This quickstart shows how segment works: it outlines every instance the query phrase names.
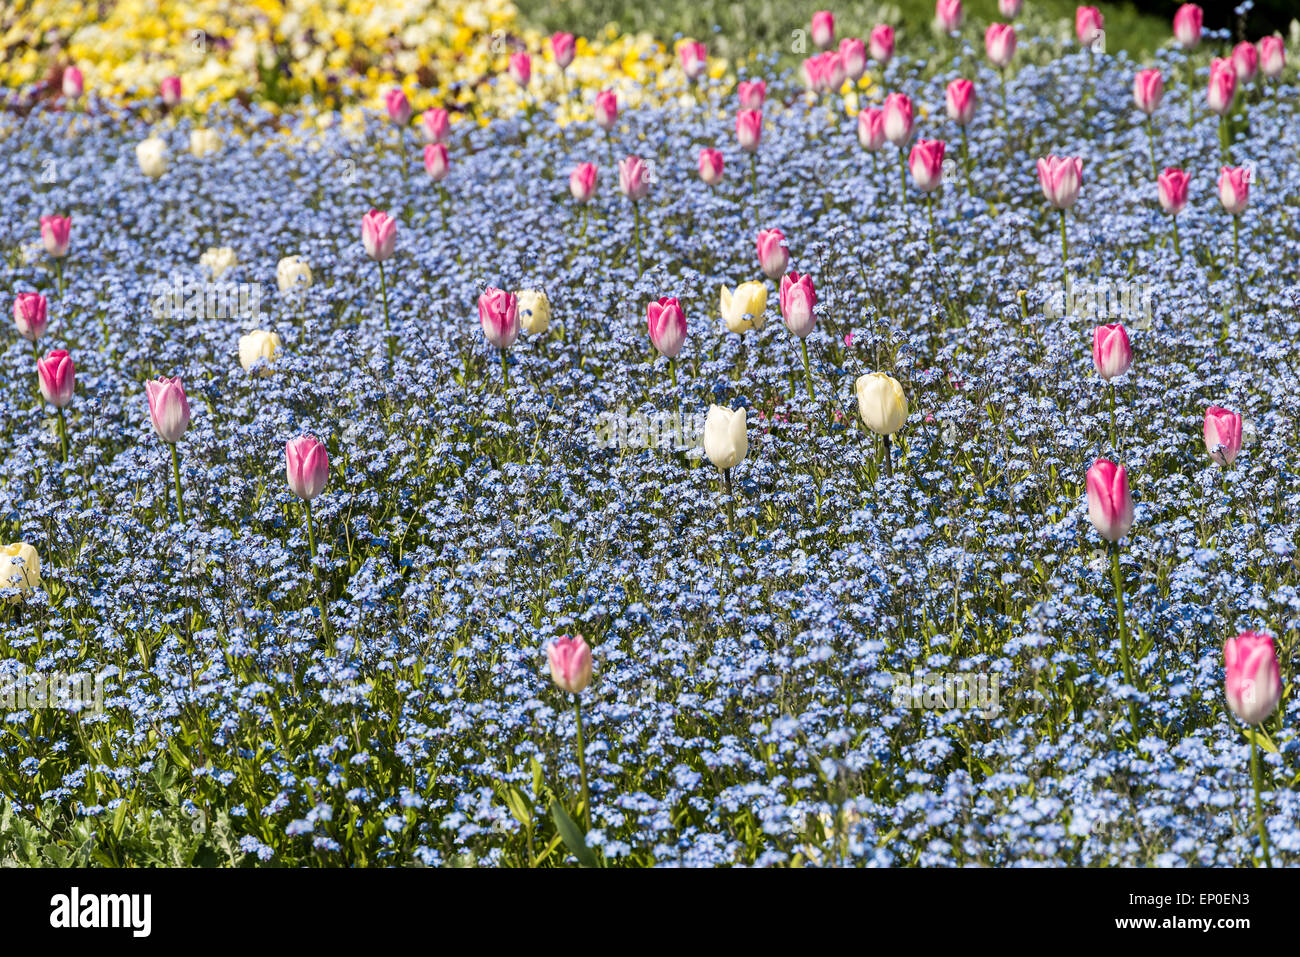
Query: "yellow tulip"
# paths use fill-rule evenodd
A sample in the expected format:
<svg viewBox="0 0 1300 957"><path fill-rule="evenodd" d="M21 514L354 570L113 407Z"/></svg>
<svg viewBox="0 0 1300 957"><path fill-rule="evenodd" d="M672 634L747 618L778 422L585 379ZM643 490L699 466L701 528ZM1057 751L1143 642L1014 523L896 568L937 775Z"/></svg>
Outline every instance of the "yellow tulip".
<svg viewBox="0 0 1300 957"><path fill-rule="evenodd" d="M741 333L747 330L763 328L765 311L767 302L767 286L761 282L749 281L739 285L733 293L724 286L721 290L721 313L730 331Z"/></svg>
<svg viewBox="0 0 1300 957"><path fill-rule="evenodd" d="M41 583L41 563L36 550L29 544L19 542L0 547L0 592L17 589L17 593L9 595L5 600L10 603L15 603L24 599L26 594Z"/></svg>
<svg viewBox="0 0 1300 957"><path fill-rule="evenodd" d="M908 414L908 403L901 384L894 378L884 373L877 372L864 375L857 379L855 385L860 414L867 427L878 434L888 436L896 432L905 424Z"/></svg>

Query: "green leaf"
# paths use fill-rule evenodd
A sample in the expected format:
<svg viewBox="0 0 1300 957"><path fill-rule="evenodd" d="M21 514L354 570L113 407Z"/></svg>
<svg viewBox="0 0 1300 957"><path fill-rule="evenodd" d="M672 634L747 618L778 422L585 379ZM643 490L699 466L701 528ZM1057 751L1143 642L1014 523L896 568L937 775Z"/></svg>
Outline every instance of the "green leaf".
<svg viewBox="0 0 1300 957"><path fill-rule="evenodd" d="M551 806L552 817L559 833L569 851L576 857L581 865L587 867L597 867L598 863L591 849L586 845L584 835L557 799Z"/></svg>
<svg viewBox="0 0 1300 957"><path fill-rule="evenodd" d="M1244 730L1248 740L1254 740L1260 748L1274 754L1278 754L1278 748L1267 735L1263 733L1260 729L1252 727L1248 727Z"/></svg>

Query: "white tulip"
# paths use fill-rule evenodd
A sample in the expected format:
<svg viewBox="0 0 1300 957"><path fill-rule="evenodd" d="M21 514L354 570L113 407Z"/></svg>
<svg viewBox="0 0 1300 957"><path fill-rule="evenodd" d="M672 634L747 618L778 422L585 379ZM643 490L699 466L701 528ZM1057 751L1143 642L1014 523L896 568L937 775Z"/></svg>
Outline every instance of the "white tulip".
<svg viewBox="0 0 1300 957"><path fill-rule="evenodd" d="M711 404L706 419L704 433L704 450L711 462L721 470L728 470L743 461L747 453L747 418L745 409L734 410Z"/></svg>
<svg viewBox="0 0 1300 957"><path fill-rule="evenodd" d="M152 136L137 144L136 150L137 160L141 170L146 176L155 179L161 177L168 167L167 147L165 141L158 137Z"/></svg>

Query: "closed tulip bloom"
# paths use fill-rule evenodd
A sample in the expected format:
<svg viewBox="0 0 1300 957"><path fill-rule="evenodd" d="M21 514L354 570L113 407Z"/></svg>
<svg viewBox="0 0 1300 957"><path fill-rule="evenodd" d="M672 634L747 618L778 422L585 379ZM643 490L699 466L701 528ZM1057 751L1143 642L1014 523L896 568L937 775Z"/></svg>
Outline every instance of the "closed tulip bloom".
<svg viewBox="0 0 1300 957"><path fill-rule="evenodd" d="M1167 168L1158 176L1158 192L1160 205L1168 213L1175 216L1184 209L1188 200L1188 188L1190 177L1185 171L1177 168Z"/></svg>
<svg viewBox="0 0 1300 957"><path fill-rule="evenodd" d="M885 142L883 111L871 108L865 108L858 113L857 128L858 141L864 149L874 152L879 150Z"/></svg>
<svg viewBox="0 0 1300 957"><path fill-rule="evenodd" d="M1278 706L1283 692L1283 687L1273 640L1269 635L1250 632L1243 632L1225 643L1224 653L1225 667L1225 695L1229 707L1240 720L1249 725L1259 724L1269 717Z"/></svg>
<svg viewBox="0 0 1300 957"><path fill-rule="evenodd" d="M300 256L292 255L281 259L277 264L276 275L278 287L282 293L287 292L299 286L308 287L313 283L313 277L309 266Z"/></svg>
<svg viewBox="0 0 1300 957"><path fill-rule="evenodd" d="M508 72L515 83L524 88L528 86L531 76L531 56L524 50L510 55L508 63Z"/></svg>
<svg viewBox="0 0 1300 957"><path fill-rule="evenodd" d="M1223 115L1231 110L1236 90L1237 77L1235 68L1230 59L1216 59L1212 61L1207 91L1207 104L1212 112Z"/></svg>
<svg viewBox="0 0 1300 957"><path fill-rule="evenodd" d="M972 120L976 104L976 96L974 84L970 80L959 78L950 82L946 89L946 106L949 117L960 126L968 125Z"/></svg>
<svg viewBox="0 0 1300 957"><path fill-rule="evenodd" d="M906 95L899 93L891 93L886 97L883 107L883 126L886 139L897 147L904 147L912 136L913 126L913 109L911 101Z"/></svg>
<svg viewBox="0 0 1300 957"><path fill-rule="evenodd" d="M597 176L597 168L595 164L587 162L581 164L571 172L569 180L570 192L574 199L583 204L589 202L593 195Z"/></svg>
<svg viewBox="0 0 1300 957"><path fill-rule="evenodd" d="M709 148L701 149L699 156L698 166L700 178L708 185L713 186L722 181L724 168L724 157L720 151Z"/></svg>
<svg viewBox="0 0 1300 957"><path fill-rule="evenodd" d="M260 375L269 377L273 372L272 364L282 345L281 339L276 333L263 330L256 330L240 337L238 344L239 362L245 371L251 371L260 363L258 370Z"/></svg>
<svg viewBox="0 0 1300 957"><path fill-rule="evenodd" d="M425 145L423 153L424 166L428 175L433 182L441 182L449 173L449 161L446 145L442 143L431 143Z"/></svg>
<svg viewBox="0 0 1300 957"><path fill-rule="evenodd" d="M823 50L828 48L834 43L835 23L833 14L827 11L818 11L813 13L811 21L811 37L815 45Z"/></svg>
<svg viewBox="0 0 1300 957"><path fill-rule="evenodd" d="M71 218L57 215L40 216L40 233L45 250L51 257L61 258L67 255L70 243Z"/></svg>
<svg viewBox="0 0 1300 957"><path fill-rule="evenodd" d="M859 80L865 71L867 54L865 45L861 39L855 38L844 38L839 45L839 55L846 77L854 81Z"/></svg>
<svg viewBox="0 0 1300 957"><path fill-rule="evenodd" d="M1019 15L1023 4L1023 0L999 0L999 11L1002 16L1008 19L1012 19Z"/></svg>
<svg viewBox="0 0 1300 957"><path fill-rule="evenodd" d="M392 88L385 93L385 107L390 120L397 125L404 126L409 122L412 114L412 109L405 93L399 88Z"/></svg>
<svg viewBox="0 0 1300 957"><path fill-rule="evenodd" d="M517 338L520 330L517 297L513 294L495 287L488 287L481 295L478 302L479 319L485 335L492 345L500 349L508 349Z"/></svg>
<svg viewBox="0 0 1300 957"><path fill-rule="evenodd" d="M597 94L594 108L596 124L603 130L607 132L613 129L616 124L619 112L617 96L613 90L604 90Z"/></svg>
<svg viewBox="0 0 1300 957"><path fill-rule="evenodd" d="M707 49L704 43L693 41L684 41L679 48L679 59L684 72L690 80L695 80L707 70Z"/></svg>
<svg viewBox="0 0 1300 957"><path fill-rule="evenodd" d="M885 24L880 24L873 28L869 36L869 49L871 57L883 66L891 60L893 55L895 42L895 33L892 26Z"/></svg>
<svg viewBox="0 0 1300 957"><path fill-rule="evenodd" d="M575 38L572 34L564 32L554 32L549 40L554 60L563 72L574 60L576 53L576 45Z"/></svg>
<svg viewBox="0 0 1300 957"><path fill-rule="evenodd" d="M394 255L397 234L397 223L392 217L383 212L374 209L364 215L362 221L362 241L366 253L372 260L383 261Z"/></svg>
<svg viewBox="0 0 1300 957"><path fill-rule="evenodd" d="M964 19L964 13L961 0L937 0L935 18L937 24L945 33L951 33L960 27Z"/></svg>
<svg viewBox="0 0 1300 957"><path fill-rule="evenodd" d="M174 107L182 100L182 87L180 78L176 76L169 76L160 82L160 96L166 106Z"/></svg>
<svg viewBox="0 0 1300 957"><path fill-rule="evenodd" d="M1248 41L1243 41L1234 47L1231 58L1238 82L1246 82L1252 80L1258 71L1259 65L1259 55L1256 46Z"/></svg>
<svg viewBox="0 0 1300 957"><path fill-rule="evenodd" d="M920 139L912 148L909 157L909 169L918 188L925 192L932 192L942 183L942 164L946 145L944 141Z"/></svg>
<svg viewBox="0 0 1300 957"><path fill-rule="evenodd" d="M837 52L827 52L820 55L821 65L820 73L822 84L822 89L828 92L838 92L844 84L846 73L841 55Z"/></svg>
<svg viewBox="0 0 1300 957"><path fill-rule="evenodd" d="M1266 77L1276 80L1284 70L1285 64L1285 44L1280 36L1272 35L1261 38L1258 44L1259 69Z"/></svg>
<svg viewBox="0 0 1300 957"><path fill-rule="evenodd" d="M216 153L220 150L222 141L219 134L214 130L204 128L191 130L189 141L189 151L196 158L202 158Z"/></svg>
<svg viewBox="0 0 1300 957"><path fill-rule="evenodd" d="M720 309L729 331L740 333L752 329L762 329L765 322L764 316L767 300L767 287L761 282L752 281L739 284L734 291L723 286L721 290Z"/></svg>
<svg viewBox="0 0 1300 957"><path fill-rule="evenodd" d="M1088 46L1094 43L1104 32L1104 17L1096 7L1088 6L1079 6L1076 10L1076 34L1081 45Z"/></svg>
<svg viewBox="0 0 1300 957"><path fill-rule="evenodd" d="M1163 96L1163 78L1159 69L1146 69L1138 72L1135 77L1133 93L1135 105L1143 112L1150 115L1158 108Z"/></svg>
<svg viewBox="0 0 1300 957"><path fill-rule="evenodd" d="M648 194L650 186L647 167L639 157L632 155L619 161L619 182L620 190L634 202L644 198Z"/></svg>
<svg viewBox="0 0 1300 957"><path fill-rule="evenodd" d="M532 335L545 333L549 327L551 315L551 305L548 297L543 290L521 290L516 293L516 306L522 330Z"/></svg>
<svg viewBox="0 0 1300 957"><path fill-rule="evenodd" d="M1173 30L1176 41L1185 49L1190 50L1196 48L1199 44L1201 39L1203 22L1203 10L1195 3L1185 3L1178 8L1173 19Z"/></svg>
<svg viewBox="0 0 1300 957"><path fill-rule="evenodd" d="M1046 158L1038 160L1037 167L1041 187L1044 195L1052 206L1059 209L1069 209L1077 199L1082 183L1082 160L1078 157L1058 157L1050 155Z"/></svg>
<svg viewBox="0 0 1300 957"><path fill-rule="evenodd" d="M142 173L148 177L154 179L161 177L166 171L168 164L168 157L166 144L164 140L156 136L152 136L137 144L136 149L137 161Z"/></svg>
<svg viewBox="0 0 1300 957"><path fill-rule="evenodd" d="M13 591L4 599L11 604L22 601L33 589L41 584L41 564L38 553L30 544L19 542L0 547L0 591Z"/></svg>
<svg viewBox="0 0 1300 957"><path fill-rule="evenodd" d="M791 333L801 338L807 337L816 324L814 309L816 301L816 293L810 276L792 272L782 277L779 292L779 304L785 324Z"/></svg>
<svg viewBox="0 0 1300 957"><path fill-rule="evenodd" d="M69 99L76 99L82 95L84 88L84 78L81 70L75 66L69 66L63 72L61 80L62 94Z"/></svg>
<svg viewBox="0 0 1300 957"><path fill-rule="evenodd" d="M1213 406L1206 409L1203 428L1204 441L1208 452L1213 461L1224 466L1231 465L1240 451L1242 443L1242 417L1238 414L1218 406Z"/></svg>
<svg viewBox="0 0 1300 957"><path fill-rule="evenodd" d="M180 378L162 377L146 382L146 392L152 424L155 431L164 443L175 444L187 429L190 422L190 407Z"/></svg>
<svg viewBox="0 0 1300 957"><path fill-rule="evenodd" d="M658 352L671 359L676 358L683 345L687 329L685 316L677 298L662 297L656 301L647 304L647 322L651 341Z"/></svg>
<svg viewBox="0 0 1300 957"><path fill-rule="evenodd" d="M200 257L199 264L209 269L214 279L218 279L228 271L238 264L237 253L230 247L215 247L207 249Z"/></svg>
<svg viewBox="0 0 1300 957"><path fill-rule="evenodd" d="M829 86L825 73L825 62L822 54L816 54L805 59L802 65L802 74L806 88L812 92L824 92Z"/></svg>
<svg viewBox="0 0 1300 957"><path fill-rule="evenodd" d="M15 324L21 336L30 341L34 342L45 334L48 323L48 307L46 298L38 292L20 293L15 299L13 311Z"/></svg>
<svg viewBox="0 0 1300 957"><path fill-rule="evenodd" d="M1132 351L1126 331L1121 323L1097 326L1094 330L1092 353L1094 364L1098 373L1104 380L1109 381L1127 372L1132 362Z"/></svg>
<svg viewBox="0 0 1300 957"><path fill-rule="evenodd" d="M287 481L293 493L303 500L310 501L319 495L328 482L329 460L327 447L313 435L303 435L288 441L285 448Z"/></svg>
<svg viewBox="0 0 1300 957"><path fill-rule="evenodd" d="M445 142L449 129L449 119L447 111L441 108L432 108L422 113L420 124L423 138L429 143L438 143Z"/></svg>
<svg viewBox="0 0 1300 957"><path fill-rule="evenodd" d="M1230 215L1239 215L1247 208L1249 196L1249 179L1247 170L1243 168L1235 168L1224 166L1221 170L1218 186L1219 197L1224 208Z"/></svg>
<svg viewBox="0 0 1300 957"><path fill-rule="evenodd" d="M40 392L46 401L59 408L63 408L70 404L74 394L75 368L69 353L64 350L55 350L37 362L37 368Z"/></svg>
<svg viewBox="0 0 1300 957"><path fill-rule="evenodd" d="M738 83L737 88L740 110L761 110L765 102L766 90L766 84L762 79L752 81L742 81Z"/></svg>
<svg viewBox="0 0 1300 957"><path fill-rule="evenodd" d="M548 661L553 682L564 691L573 694L579 694L589 685L592 674L592 660L590 648L579 634L573 637L564 636L556 639L547 646Z"/></svg>
<svg viewBox="0 0 1300 957"><path fill-rule="evenodd" d="M1134 518L1134 507L1127 480L1126 469L1104 459L1097 459L1086 474L1086 482L1089 519L1103 539L1113 543L1119 541L1131 528Z"/></svg>
<svg viewBox="0 0 1300 957"><path fill-rule="evenodd" d="M740 110L737 115L735 126L738 143L742 149L748 152L755 152L759 145L762 133L763 115L761 110Z"/></svg>
<svg viewBox="0 0 1300 957"><path fill-rule="evenodd" d="M745 408L735 410L712 404L707 413L704 432L704 449L707 456L716 467L724 471L738 465L747 456L747 414Z"/></svg>
<svg viewBox="0 0 1300 957"><path fill-rule="evenodd" d="M855 391L858 401L860 415L865 425L872 431L883 436L893 435L905 424L908 414L908 403L901 384L886 373L877 372L860 376L855 383Z"/></svg>
<svg viewBox="0 0 1300 957"><path fill-rule="evenodd" d="M998 69L1005 69L1013 59L1016 49L1016 36L1014 27L1009 24L993 23L986 30L985 37L986 53L991 63Z"/></svg>
<svg viewBox="0 0 1300 957"><path fill-rule="evenodd" d="M780 229L769 229L758 232L756 244L758 260L763 273L772 279L778 279L783 275L789 262L789 254L785 244L785 238Z"/></svg>

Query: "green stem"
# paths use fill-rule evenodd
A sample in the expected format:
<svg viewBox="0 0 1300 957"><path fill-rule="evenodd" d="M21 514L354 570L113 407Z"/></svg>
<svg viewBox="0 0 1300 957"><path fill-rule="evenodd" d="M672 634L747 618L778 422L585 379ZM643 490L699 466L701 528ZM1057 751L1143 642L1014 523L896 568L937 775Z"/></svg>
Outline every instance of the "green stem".
<svg viewBox="0 0 1300 957"><path fill-rule="evenodd" d="M1129 645L1128 632L1125 620L1125 607L1120 564L1120 546L1113 542L1111 546L1112 562L1112 577L1115 594L1118 627L1121 645L1122 665L1126 683L1135 690L1137 689L1132 666ZM1136 704L1130 697L1128 707L1131 728L1135 741L1139 728Z"/></svg>
<svg viewBox="0 0 1300 957"><path fill-rule="evenodd" d="M882 445L882 456L885 466L886 476L892 479L894 475L892 461L891 439L889 435L884 435Z"/></svg>
<svg viewBox="0 0 1300 957"><path fill-rule="evenodd" d="M1118 456L1118 448L1116 436L1115 414L1116 400L1116 387L1113 381L1110 383L1109 394L1110 434L1112 451Z"/></svg>
<svg viewBox="0 0 1300 957"><path fill-rule="evenodd" d="M1188 128L1191 129L1194 123L1195 74L1195 67L1189 52L1187 59L1187 78Z"/></svg>
<svg viewBox="0 0 1300 957"><path fill-rule="evenodd" d="M1008 114L1007 109L1006 74L1005 68L999 68L1000 81L1002 110L999 120L1001 126L1006 127Z"/></svg>
<svg viewBox="0 0 1300 957"><path fill-rule="evenodd" d="M807 344L806 338L801 338L802 355L805 374L805 379L808 392L810 399L815 401L816 397L811 377Z"/></svg>
<svg viewBox="0 0 1300 957"><path fill-rule="evenodd" d="M176 443L171 443L171 454L175 489L177 501L177 511L179 520L183 525L186 520L184 511L180 473L179 455Z"/></svg>
<svg viewBox="0 0 1300 957"><path fill-rule="evenodd" d="M1181 259L1181 255L1179 238L1179 234L1176 215L1172 217L1173 233L1173 237L1175 253L1177 258Z"/></svg>
<svg viewBox="0 0 1300 957"><path fill-rule="evenodd" d="M1239 270L1239 215L1233 215L1233 225L1234 257L1234 270Z"/></svg>
<svg viewBox="0 0 1300 957"><path fill-rule="evenodd" d="M928 209L928 220L929 242L932 254L937 256L935 249L934 218L934 192L930 191L927 195Z"/></svg>
<svg viewBox="0 0 1300 957"><path fill-rule="evenodd" d="M1063 284L1065 293L1068 298L1069 292L1070 279L1068 268L1068 245L1066 221L1066 209L1060 209L1060 227L1062 254Z"/></svg>
<svg viewBox="0 0 1300 957"><path fill-rule="evenodd" d="M319 578L315 562L317 554L314 537L311 501L304 498L305 520L309 546L309 554L312 561L312 574L317 593L317 599L323 631L327 641L331 636L331 632L324 595Z"/></svg>
<svg viewBox="0 0 1300 957"><path fill-rule="evenodd" d="M68 447L66 423L64 409L58 406L57 413L58 411L59 431L61 444L62 458L62 462L66 464L68 457Z"/></svg>
<svg viewBox="0 0 1300 957"><path fill-rule="evenodd" d="M670 368L671 382L674 389L677 387L677 383L676 364L675 359L670 358Z"/></svg>
<svg viewBox="0 0 1300 957"><path fill-rule="evenodd" d="M1262 804L1261 794L1262 788L1261 774L1256 735L1260 732L1257 725L1252 731L1251 738L1251 760L1256 822L1261 844L1261 848L1266 866L1271 869L1271 861L1269 845Z"/></svg>
<svg viewBox="0 0 1300 957"><path fill-rule="evenodd" d="M730 475L730 469L722 469L726 493L727 503L727 518L729 531L734 531L734 504L732 490L732 485Z"/></svg>
<svg viewBox="0 0 1300 957"><path fill-rule="evenodd" d="M510 385L508 370L507 350L503 348L500 350L503 381L503 390L508 392Z"/></svg>
<svg viewBox="0 0 1300 957"><path fill-rule="evenodd" d="M633 200L634 216L634 233L637 255L638 274L643 274L644 270L643 267L640 228L639 203Z"/></svg>
<svg viewBox="0 0 1300 957"><path fill-rule="evenodd" d="M969 155L967 126L964 123L961 128L962 136L962 159L968 195L973 195L973 188L971 176L971 164Z"/></svg>
<svg viewBox="0 0 1300 957"><path fill-rule="evenodd" d="M759 205L759 196L757 176L757 156L756 152L751 152L750 173L751 188L754 205L756 228L761 230L762 226L762 222L761 213Z"/></svg>
<svg viewBox="0 0 1300 957"><path fill-rule="evenodd" d="M57 283L58 293L61 299L64 292L64 273L63 258L61 257L56 259Z"/></svg>
<svg viewBox="0 0 1300 957"><path fill-rule="evenodd" d="M580 772L583 806L583 813L585 832L591 832L591 805L585 759L583 725L579 694L574 694L574 706L576 722L576 735L577 757Z"/></svg>
<svg viewBox="0 0 1300 957"><path fill-rule="evenodd" d="M901 191L900 196L900 202L906 203L907 193L907 162L905 148L900 146L899 150L901 175L900 180Z"/></svg>
<svg viewBox="0 0 1300 957"><path fill-rule="evenodd" d="M390 363L393 361L395 352L395 345L391 330L388 300L386 290L386 281L384 269L382 261L377 261L379 269L381 281L381 290L384 313L384 319L388 350L388 356Z"/></svg>
<svg viewBox="0 0 1300 957"><path fill-rule="evenodd" d="M1153 174L1158 180L1159 174L1159 170L1156 158L1155 145L1155 133L1152 118L1150 114L1147 115L1146 124L1148 133L1150 157L1153 170Z"/></svg>

